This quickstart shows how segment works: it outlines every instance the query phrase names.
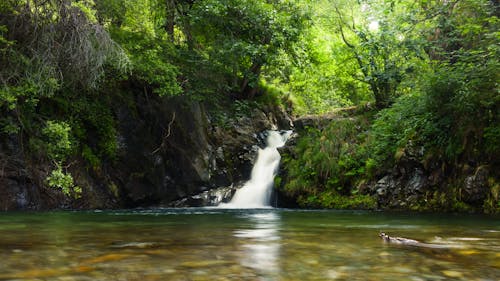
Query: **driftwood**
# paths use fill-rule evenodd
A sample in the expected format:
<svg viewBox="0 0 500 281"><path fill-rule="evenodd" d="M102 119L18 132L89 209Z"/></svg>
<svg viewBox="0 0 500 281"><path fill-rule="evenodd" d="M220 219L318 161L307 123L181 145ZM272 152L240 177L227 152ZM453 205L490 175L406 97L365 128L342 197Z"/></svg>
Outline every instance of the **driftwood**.
<svg viewBox="0 0 500 281"><path fill-rule="evenodd" d="M413 239L410 239L402 237L394 237L390 236L383 232L379 232L379 236L383 241L387 243L400 245L409 246L428 248L437 249L447 249L451 247L449 245L445 245L428 243L421 242Z"/></svg>

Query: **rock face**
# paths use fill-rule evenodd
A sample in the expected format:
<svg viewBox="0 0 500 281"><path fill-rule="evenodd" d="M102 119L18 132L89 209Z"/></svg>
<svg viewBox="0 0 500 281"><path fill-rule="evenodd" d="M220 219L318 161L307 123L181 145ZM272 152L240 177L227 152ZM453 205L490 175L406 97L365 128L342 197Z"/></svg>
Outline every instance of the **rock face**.
<svg viewBox="0 0 500 281"><path fill-rule="evenodd" d="M150 205L172 200L199 191L198 188L210 180L210 166L211 148L207 138L207 129L204 109L198 104L183 104L181 100L169 100L163 99L147 100L141 96L137 96L136 107L121 107L117 109L118 122L120 126L119 134L122 144L119 160L112 168L112 179L121 189L122 197L128 207Z"/></svg>
<svg viewBox="0 0 500 281"><path fill-rule="evenodd" d="M205 104L182 97L164 98L137 93L131 103L117 104L114 110L118 126L118 157L114 162L104 164L99 171L89 170L81 159L76 159L68 171L72 174L76 184L83 189L82 198L72 199L63 195L61 191L47 187L44 181L51 169L51 164L28 160L31 156L23 154L21 141L16 139L8 139L0 141L0 210L71 208L124 208L146 206L199 206L212 205L229 199L235 191L234 187L248 179L258 150L258 145L262 145L265 138L261 133L266 130L277 129L279 124L285 129L289 128L291 122L284 112L271 108L249 108L245 114L232 114L229 110L221 117L208 110Z"/></svg>
<svg viewBox="0 0 500 281"><path fill-rule="evenodd" d="M489 192L490 188L488 182L489 170L487 166L479 166L472 175L467 176L464 181L464 194L465 202L473 204L477 204L483 202L486 198Z"/></svg>
<svg viewBox="0 0 500 281"><path fill-rule="evenodd" d="M39 188L40 184L37 175L43 167L36 169L32 169L25 157L21 143L21 139L16 136L12 135L7 138L0 140L0 210L25 209L35 209L48 208L57 206L55 201L62 198L57 198L57 193Z"/></svg>
<svg viewBox="0 0 500 281"><path fill-rule="evenodd" d="M221 121L211 116L202 103L188 102L180 98L158 99L151 103L154 107L141 100L136 103L145 107L136 109L144 115L143 119L131 118L134 113L122 108L119 115L125 152L116 168L116 181L122 186L127 207L156 204L161 205L172 205L171 202L176 201L178 206L202 206L211 204L202 200L215 202L212 197L220 197L207 191L215 188L232 186L248 179L258 148L257 144L263 140L259 132L276 128L277 119L283 118L256 108L252 109L246 116L229 116Z"/></svg>
<svg viewBox="0 0 500 281"><path fill-rule="evenodd" d="M365 186L360 190L364 193L376 196L379 208L386 209L421 210L451 211L466 210L457 205L461 202L469 205L469 211L482 210L484 201L490 194L490 187L488 181L489 170L488 166L468 167L464 169L454 166L447 166L442 163L436 162L431 165L426 166L422 164L423 151L407 148L394 167L379 179Z"/></svg>
<svg viewBox="0 0 500 281"><path fill-rule="evenodd" d="M431 183L428 178L425 168L419 159L423 156L423 150L417 147L410 147L405 149L399 159L398 164L389 171L378 180L370 184L368 190L365 189L361 190L365 193L374 194L377 198L379 207L384 208L398 208L405 209L417 203L425 194L429 190Z"/></svg>

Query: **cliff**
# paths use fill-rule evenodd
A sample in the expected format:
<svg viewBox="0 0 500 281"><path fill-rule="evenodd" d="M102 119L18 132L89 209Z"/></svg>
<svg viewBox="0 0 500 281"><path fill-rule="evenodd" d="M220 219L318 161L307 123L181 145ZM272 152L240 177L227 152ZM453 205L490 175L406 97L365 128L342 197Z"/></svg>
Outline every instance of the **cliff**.
<svg viewBox="0 0 500 281"><path fill-rule="evenodd" d="M215 109L212 104L183 97L163 98L137 91L129 101L115 103L113 111L117 126L117 157L112 161L108 161L97 167L91 167L82 159L73 157L66 168L72 175L76 185L83 189L80 197L65 196L60 190L48 186L46 180L52 166L49 161L37 158L25 148L27 142L21 134L12 134L0 141L0 210L32 209L37 210L60 208L84 209L107 208L131 208L135 207L179 205L179 200L184 205L194 205L205 204L192 199L186 204L186 200L192 196L218 188L226 188L231 193L232 187L248 179L256 153L258 143L262 143L261 132L279 127L290 128L290 121L285 112L276 107L259 105L254 102L243 108L233 106L242 102L227 100L223 107Z"/></svg>

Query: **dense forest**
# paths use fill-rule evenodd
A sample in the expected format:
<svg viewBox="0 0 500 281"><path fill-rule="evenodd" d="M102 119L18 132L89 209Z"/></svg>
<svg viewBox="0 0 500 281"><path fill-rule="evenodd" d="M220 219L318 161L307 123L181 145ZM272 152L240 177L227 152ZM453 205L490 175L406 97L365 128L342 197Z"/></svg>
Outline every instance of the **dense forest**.
<svg viewBox="0 0 500 281"><path fill-rule="evenodd" d="M14 183L40 189L63 207L117 207L156 204L162 200L140 195L123 187L135 179L148 177L148 171L133 171L124 176L116 171L135 162L127 153L132 147L151 147L149 154L136 152L156 163L160 153L175 163L174 154L190 154L191 143L181 148L179 136L204 138L205 132L185 125L192 119L206 127L207 121L195 114L185 117L179 111L201 112L209 117L211 131L238 129L236 123L253 118L254 109L289 116L295 121L298 135L284 151L282 169L274 185L286 206L325 208L390 208L420 210L498 212L500 207L500 95L498 87L500 42L498 1L489 0L192 0L3 0L0 5L0 196L6 198ZM80 202L96 195L98 189L117 200L114 204L87 205ZM144 141L131 144L124 135L138 122L144 126ZM212 152L229 166L235 166L227 149ZM171 200L203 190L190 187L166 198ZM1 203L2 209L17 208L13 203ZM174 107L158 116L165 104ZM203 157L211 170L218 166Z"/></svg>

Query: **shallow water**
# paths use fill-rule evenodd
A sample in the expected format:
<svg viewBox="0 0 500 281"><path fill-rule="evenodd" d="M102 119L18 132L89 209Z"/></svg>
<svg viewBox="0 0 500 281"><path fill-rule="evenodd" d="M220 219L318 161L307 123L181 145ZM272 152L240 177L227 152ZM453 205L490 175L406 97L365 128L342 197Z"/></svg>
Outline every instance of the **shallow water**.
<svg viewBox="0 0 500 281"><path fill-rule="evenodd" d="M500 218L465 215L426 215L355 211L298 211L274 209L247 210L195 209L155 209L148 210L81 212L0 213L0 280L269 280L500 280ZM384 243L378 236L380 230L392 235L415 239L437 247L392 245Z"/></svg>

